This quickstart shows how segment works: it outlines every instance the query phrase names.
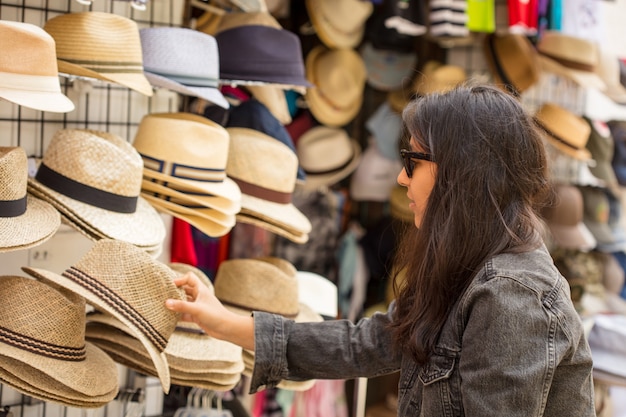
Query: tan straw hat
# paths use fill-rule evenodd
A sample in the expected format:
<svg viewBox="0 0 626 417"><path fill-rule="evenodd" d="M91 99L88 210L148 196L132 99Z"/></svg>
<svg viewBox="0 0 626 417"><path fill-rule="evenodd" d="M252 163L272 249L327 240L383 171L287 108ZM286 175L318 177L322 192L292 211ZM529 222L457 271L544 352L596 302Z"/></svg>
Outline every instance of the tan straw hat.
<svg viewBox="0 0 626 417"><path fill-rule="evenodd" d="M54 39L40 27L27 23L1 20L0 25L0 71L0 97L17 104L29 107L38 110L53 112L69 112L75 109L73 102L61 92L59 80Z"/></svg>
<svg viewBox="0 0 626 417"><path fill-rule="evenodd" d="M243 208L236 216L237 223L246 223L260 228L285 238L294 243L301 244L306 243L309 239L309 233L305 233L288 229L284 225L272 221L266 217L262 218L258 216L255 212Z"/></svg>
<svg viewBox="0 0 626 417"><path fill-rule="evenodd" d="M518 95L539 81L540 75L540 67L536 49L529 39L525 35L518 33L505 33L503 34L493 33L485 36L483 43L483 52L490 71L496 85L505 91Z"/></svg>
<svg viewBox="0 0 626 417"><path fill-rule="evenodd" d="M142 193L158 196L162 199L166 199L177 204L195 205L201 207L205 207L212 208L223 213L234 215L240 211L240 201L234 201L221 197L196 192L192 190L187 190L183 187L178 188L173 184L163 185L155 180L144 178L142 181Z"/></svg>
<svg viewBox="0 0 626 417"><path fill-rule="evenodd" d="M371 1L350 0L306 0L305 5L312 24L320 40L328 47L333 49L348 48L355 48L361 41L363 37L365 29L365 24L374 9Z"/></svg>
<svg viewBox="0 0 626 417"><path fill-rule="evenodd" d="M305 97L312 115L322 124L334 127L343 126L353 120L360 110L362 105L367 73L362 57L353 49L329 49L323 46L317 46L308 53L305 63L306 74L307 78L315 87L307 89Z"/></svg>
<svg viewBox="0 0 626 417"><path fill-rule="evenodd" d="M465 70L460 66L444 64L437 61L432 60L427 62L414 80L413 85L415 94L420 95L425 95L433 93L443 93L455 87L465 81L467 77Z"/></svg>
<svg viewBox="0 0 626 417"><path fill-rule="evenodd" d="M37 268L22 267L25 272L41 280L55 283L70 290L83 297L98 310L111 314L127 326L146 348L157 370L164 392L168 393L170 385L169 367L164 351L168 341L176 326L180 315L165 308L165 300L171 298L183 300L185 295L174 285L173 279L178 275L166 265L152 258L144 251L126 242L113 240L100 240L77 262L61 274Z"/></svg>
<svg viewBox="0 0 626 417"><path fill-rule="evenodd" d="M583 160L587 160L591 159L591 152L585 147L588 141L591 133L591 127L583 118L556 104L552 103L544 103L535 114L535 119L546 134L544 136L556 149L576 159Z"/></svg>
<svg viewBox="0 0 626 417"><path fill-rule="evenodd" d="M2 276L0 280L0 291L3 301L0 305L0 342L2 359L0 359L0 378L7 380L12 374L33 390L30 395L37 396L57 396L75 400L96 407L105 402L113 400L118 390L118 373L114 362L103 352L92 344L85 341L84 335L85 317L85 300L80 296L57 286L18 276ZM53 385L45 385L51 381Z"/></svg>
<svg viewBox="0 0 626 417"><path fill-rule="evenodd" d="M4 252L24 249L38 245L44 242L54 235L60 226L61 220L59 212L51 205L42 200L27 194L28 165L25 150L20 147L0 147L0 252Z"/></svg>
<svg viewBox="0 0 626 417"><path fill-rule="evenodd" d="M311 230L311 224L307 217L292 203L292 194L295 188L298 166L298 159L295 153L285 144L259 131L247 128L227 128L231 141L226 170L228 175L239 185L242 193L242 209L247 209L249 213L254 213L258 218L283 227L288 230L308 234Z"/></svg>
<svg viewBox="0 0 626 417"><path fill-rule="evenodd" d="M60 212L80 219L98 233L99 237L123 240L141 247L158 247L163 241L166 231L163 221L155 209L140 196L143 163L139 154L127 141L111 133L79 129L59 129L53 136L44 154L35 178L29 178L28 184L29 192L39 196L44 195ZM79 224L71 223L78 228Z"/></svg>
<svg viewBox="0 0 626 417"><path fill-rule="evenodd" d="M93 78L122 85L147 96L152 96L152 87L144 74L142 51L138 26L134 21L128 18L110 13L92 11L62 14L50 19L45 23L44 29L55 39L59 73Z"/></svg>

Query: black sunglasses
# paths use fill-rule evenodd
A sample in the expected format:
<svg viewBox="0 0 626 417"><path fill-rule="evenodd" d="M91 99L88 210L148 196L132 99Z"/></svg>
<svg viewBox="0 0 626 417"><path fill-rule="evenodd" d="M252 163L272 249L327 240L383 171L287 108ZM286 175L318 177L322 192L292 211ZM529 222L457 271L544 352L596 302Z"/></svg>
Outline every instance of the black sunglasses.
<svg viewBox="0 0 626 417"><path fill-rule="evenodd" d="M404 166L406 172L408 177L411 178L415 165L414 159L423 160L427 161L434 162L433 156L429 154L417 152L413 152L406 149L401 149L400 151Z"/></svg>

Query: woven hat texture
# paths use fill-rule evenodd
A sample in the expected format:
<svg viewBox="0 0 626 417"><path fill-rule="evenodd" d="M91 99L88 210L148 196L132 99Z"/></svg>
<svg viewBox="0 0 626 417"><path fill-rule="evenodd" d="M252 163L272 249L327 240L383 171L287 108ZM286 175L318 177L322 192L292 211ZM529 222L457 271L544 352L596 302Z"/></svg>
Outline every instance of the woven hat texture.
<svg viewBox="0 0 626 417"><path fill-rule="evenodd" d="M164 185L156 180L152 180L145 178L142 181L142 192L146 194L150 194L177 204L196 205L199 207L205 207L212 208L226 214L236 214L240 209L240 201L233 201L222 197L194 192L193 190L186 190L182 187L178 188L173 184Z"/></svg>
<svg viewBox="0 0 626 417"><path fill-rule="evenodd" d="M305 5L312 24L316 31L317 36L327 47L335 49L344 48L354 48L360 43L363 38L365 27L365 23L374 10L373 4L367 1L351 0L306 0Z"/></svg>
<svg viewBox="0 0 626 417"><path fill-rule="evenodd" d="M558 105L553 103L545 102L538 110L535 115L535 119L546 134L544 136L553 146L571 157L582 160L587 160L591 158L591 154L586 147L591 132L591 128L587 122L581 117Z"/></svg>
<svg viewBox="0 0 626 417"><path fill-rule="evenodd" d="M63 113L72 111L75 107L72 101L62 93L59 81L54 39L40 27L27 23L2 20L0 24L0 49L2 53L0 57L0 97L17 104L38 110Z"/></svg>
<svg viewBox="0 0 626 417"><path fill-rule="evenodd" d="M100 240L75 264L60 274L37 268L22 267L25 272L41 280L56 283L82 296L98 310L111 314L127 326L146 348L157 370L164 392L168 392L170 387L169 370L164 351L168 340L174 330L179 319L179 315L165 308L165 299L184 299L183 292L174 286L173 279L178 275L166 265L152 258L144 251L126 242L113 240Z"/></svg>
<svg viewBox="0 0 626 417"><path fill-rule="evenodd" d="M61 221L59 212L50 204L27 193L28 165L25 150L20 147L0 147L0 252L4 252L24 249L38 245L49 239L59 228Z"/></svg>

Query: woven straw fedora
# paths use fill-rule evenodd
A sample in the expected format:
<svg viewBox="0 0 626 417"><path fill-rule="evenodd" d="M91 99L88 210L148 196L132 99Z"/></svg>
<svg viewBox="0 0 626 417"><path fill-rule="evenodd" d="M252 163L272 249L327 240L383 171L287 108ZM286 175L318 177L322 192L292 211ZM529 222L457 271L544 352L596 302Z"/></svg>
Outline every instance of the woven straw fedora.
<svg viewBox="0 0 626 417"><path fill-rule="evenodd" d="M591 127L583 118L554 103L544 103L535 114L535 119L539 125L546 133L544 136L552 146L573 158L581 160L587 160L591 159L591 152L585 147L588 141L591 133Z"/></svg>
<svg viewBox="0 0 626 417"><path fill-rule="evenodd" d="M243 208L236 216L237 223L243 223L250 224L285 238L294 243L301 244L306 243L309 239L309 233L305 233L287 229L284 224L278 224L277 222L273 222L265 216L262 218L251 211Z"/></svg>
<svg viewBox="0 0 626 417"><path fill-rule="evenodd" d="M505 91L518 95L539 81L541 70L539 64L539 60L535 47L526 36L518 33L509 33L501 34L493 33L485 36L483 43L483 52L490 71L496 85Z"/></svg>
<svg viewBox="0 0 626 417"><path fill-rule="evenodd" d="M98 310L111 314L127 326L146 348L157 370L164 393L168 392L170 387L169 368L164 351L169 338L173 332L180 316L164 307L167 298L183 299L182 291L174 286L173 279L178 275L166 265L152 258L146 252L126 242L104 239L96 242L88 252L75 264L60 274L42 269L26 267L21 268L27 273L41 280L55 283L70 290L83 297Z"/></svg>
<svg viewBox="0 0 626 417"><path fill-rule="evenodd" d="M361 159L361 147L355 139L350 138L344 128L324 126L317 126L310 129L299 138L297 145L297 153L300 163L306 174L306 180L302 188L311 189L316 189L322 186L330 186L347 177L357 168Z"/></svg>
<svg viewBox="0 0 626 417"><path fill-rule="evenodd" d="M35 177L28 180L29 192L39 196L46 195L48 200L63 214L79 218L97 232L103 238L119 239L143 247L156 247L161 245L166 233L164 223L154 208L140 196L143 163L141 157L133 147L122 138L111 133L79 129L59 129L54 135L43 156L41 164Z"/></svg>
<svg viewBox="0 0 626 417"><path fill-rule="evenodd" d="M62 93L59 81L54 39L46 32L37 26L27 23L8 21L0 21L0 49L2 53L0 57L0 97L17 104L29 107L38 110L53 112L71 112L75 107L72 101Z"/></svg>
<svg viewBox="0 0 626 417"><path fill-rule="evenodd" d="M59 73L93 78L122 85L147 96L152 96L152 87L144 74L142 52L138 26L133 20L114 14L102 12L90 11L84 12L63 14L50 19L45 23L44 28L54 39L56 43L56 51Z"/></svg>
<svg viewBox="0 0 626 417"><path fill-rule="evenodd" d="M85 300L80 296L55 285L51 285L28 278L15 276L5 276L0 278L0 289L3 301L0 305L0 341L3 358L0 362L0 373L7 379L6 373L16 375L26 384L34 388L32 395L45 394L72 397L96 407L99 403L112 400L118 392L118 374L116 366L106 354L92 344L85 341L84 335L85 313ZM53 386L43 385L51 380L55 382Z"/></svg>
<svg viewBox="0 0 626 417"><path fill-rule="evenodd" d="M164 88L186 95L202 98L223 108L228 108L229 104L222 94L219 89L219 55L216 41L214 37L205 33L187 28L175 27L152 27L139 30L143 56L144 74L153 86Z"/></svg>
<svg viewBox="0 0 626 417"><path fill-rule="evenodd" d="M371 2L367 1L351 0L306 0L305 4L311 23L315 29L320 40L328 47L332 49L349 48L355 48L361 41L364 34L366 21L372 13L374 8Z"/></svg>
<svg viewBox="0 0 626 417"><path fill-rule="evenodd" d="M367 72L365 65L361 57L354 49L329 49L323 46L317 46L308 53L305 63L306 75L309 80L316 87L307 89L305 97L312 115L322 124L333 127L343 126L352 120L358 113L362 105Z"/></svg>
<svg viewBox="0 0 626 417"><path fill-rule="evenodd" d="M226 214L230 214L234 215L240 211L240 201L233 201L222 197L209 195L182 188L179 192L173 184L163 185L155 180L151 180L144 178L142 181L142 192L160 196L160 198L169 200L178 204L182 202L199 206L212 208Z"/></svg>
<svg viewBox="0 0 626 417"><path fill-rule="evenodd" d="M295 187L298 167L298 159L295 153L286 145L259 131L246 128L227 128L230 138L230 147L226 169L227 173L240 187L242 194L242 207L253 213L262 220L266 219L278 226L282 226L287 229L306 234L311 231L311 224L307 217L291 202L293 192Z"/></svg>
<svg viewBox="0 0 626 417"><path fill-rule="evenodd" d="M0 147L0 252L25 249L41 244L53 236L60 226L61 220L59 212L50 204L27 193L28 165L25 150L20 147Z"/></svg>

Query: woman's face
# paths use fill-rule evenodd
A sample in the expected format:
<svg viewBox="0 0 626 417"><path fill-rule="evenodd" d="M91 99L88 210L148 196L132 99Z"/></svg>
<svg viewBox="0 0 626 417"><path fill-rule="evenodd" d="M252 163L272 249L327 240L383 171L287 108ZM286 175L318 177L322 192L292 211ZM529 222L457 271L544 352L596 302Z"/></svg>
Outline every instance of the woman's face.
<svg viewBox="0 0 626 417"><path fill-rule="evenodd" d="M407 195L410 201L409 207L414 215L414 223L417 228L420 227L429 196L434 186L437 168L436 163L420 159L410 159L414 167L410 178L404 167L397 177L397 182L402 186L407 187ZM413 138L410 139L410 151L416 152L425 153L425 150L419 146Z"/></svg>

